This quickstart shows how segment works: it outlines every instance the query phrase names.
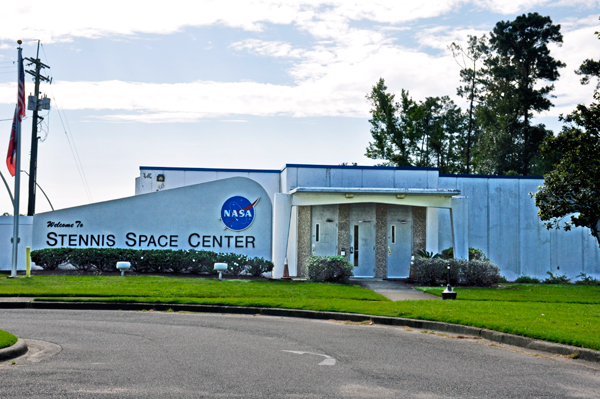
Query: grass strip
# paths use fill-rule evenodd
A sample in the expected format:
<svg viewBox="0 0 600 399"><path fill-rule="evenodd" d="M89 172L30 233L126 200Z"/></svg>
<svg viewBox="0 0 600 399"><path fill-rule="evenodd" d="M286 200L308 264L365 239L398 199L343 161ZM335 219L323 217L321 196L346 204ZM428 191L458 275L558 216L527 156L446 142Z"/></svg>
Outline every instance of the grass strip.
<svg viewBox="0 0 600 399"><path fill-rule="evenodd" d="M460 287L453 288L457 293L457 300L480 301L495 301L528 302L565 303L600 304L600 286L566 285L530 284L513 284L503 284L498 288L482 288ZM441 297L445 287L419 287L418 290Z"/></svg>
<svg viewBox="0 0 600 399"><path fill-rule="evenodd" d="M17 342L18 338L14 335L8 332L1 330L0 331L0 349L12 346L13 345Z"/></svg>
<svg viewBox="0 0 600 399"><path fill-rule="evenodd" d="M119 296L140 297L160 297L219 298L224 297L239 298L254 297L277 298L300 298L309 297L353 299L368 301L389 301L385 297L358 286L333 284L309 283L300 283L266 280L238 280L232 279L221 281L214 279L192 278L179 278L156 276L129 276L125 277L83 276L37 276L29 279L0 279L0 296L50 296L73 297L80 296L115 297Z"/></svg>

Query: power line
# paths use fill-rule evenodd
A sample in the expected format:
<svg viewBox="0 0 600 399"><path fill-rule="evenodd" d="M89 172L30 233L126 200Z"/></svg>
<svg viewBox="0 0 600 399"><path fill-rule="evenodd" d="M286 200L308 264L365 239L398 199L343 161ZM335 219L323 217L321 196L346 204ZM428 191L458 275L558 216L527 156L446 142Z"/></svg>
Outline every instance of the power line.
<svg viewBox="0 0 600 399"><path fill-rule="evenodd" d="M74 138L72 135L68 120L65 113L59 106L57 101L51 88L50 87L50 91L57 110L62 127L66 137L79 174L81 180L84 187L85 192L89 202L92 204L93 200L85 174L78 152L75 142ZM48 58L45 52L45 46L41 44L42 51L47 62L48 62ZM53 79L51 71L50 75Z"/></svg>

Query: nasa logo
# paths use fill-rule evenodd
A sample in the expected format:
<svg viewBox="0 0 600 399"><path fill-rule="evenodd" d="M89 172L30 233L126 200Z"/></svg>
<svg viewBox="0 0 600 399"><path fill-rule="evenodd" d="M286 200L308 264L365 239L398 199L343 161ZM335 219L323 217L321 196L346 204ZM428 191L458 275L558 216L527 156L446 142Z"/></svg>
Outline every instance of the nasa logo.
<svg viewBox="0 0 600 399"><path fill-rule="evenodd" d="M221 219L226 228L235 231L241 231L247 229L253 223L255 216L255 207L260 198L251 203L247 198L240 196L234 196L225 201L221 209Z"/></svg>

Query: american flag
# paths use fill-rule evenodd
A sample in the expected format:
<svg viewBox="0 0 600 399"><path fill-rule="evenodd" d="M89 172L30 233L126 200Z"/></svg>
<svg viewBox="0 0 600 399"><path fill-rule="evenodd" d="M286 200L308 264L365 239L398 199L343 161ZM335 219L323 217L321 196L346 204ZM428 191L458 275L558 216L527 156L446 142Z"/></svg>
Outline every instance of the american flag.
<svg viewBox="0 0 600 399"><path fill-rule="evenodd" d="M24 75L23 60L19 50L18 71L18 96L17 103L13 120L7 156L7 167L11 175L15 177L16 169L16 161L18 144L17 123L20 123L25 115L25 98Z"/></svg>

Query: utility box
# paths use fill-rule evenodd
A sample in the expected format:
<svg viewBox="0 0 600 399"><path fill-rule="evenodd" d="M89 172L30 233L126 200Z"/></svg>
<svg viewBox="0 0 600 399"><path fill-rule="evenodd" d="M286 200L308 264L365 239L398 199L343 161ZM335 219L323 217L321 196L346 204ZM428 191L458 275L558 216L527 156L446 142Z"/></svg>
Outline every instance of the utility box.
<svg viewBox="0 0 600 399"><path fill-rule="evenodd" d="M37 99L35 96L31 95L29 96L28 97L28 110L36 110L37 108Z"/></svg>
<svg viewBox="0 0 600 399"><path fill-rule="evenodd" d="M40 106L41 110L50 110L50 98L46 97L45 97L40 100L41 104ZM40 110L39 108L38 110Z"/></svg>
<svg viewBox="0 0 600 399"><path fill-rule="evenodd" d="M28 98L28 110L39 111L46 110L50 110L51 108L51 99L47 97L44 97L38 100L35 96L31 95Z"/></svg>

